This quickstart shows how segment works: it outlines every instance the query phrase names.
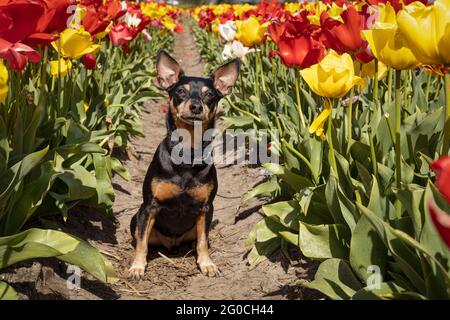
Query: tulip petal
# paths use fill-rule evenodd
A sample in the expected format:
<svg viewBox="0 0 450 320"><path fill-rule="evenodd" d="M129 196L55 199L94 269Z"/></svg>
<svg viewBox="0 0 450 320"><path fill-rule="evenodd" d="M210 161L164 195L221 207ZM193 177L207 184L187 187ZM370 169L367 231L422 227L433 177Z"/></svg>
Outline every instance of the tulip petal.
<svg viewBox="0 0 450 320"><path fill-rule="evenodd" d="M436 208L436 207L433 200L429 200L431 201L428 204L428 209L434 225L436 229L447 246L450 248L450 215Z"/></svg>
<svg viewBox="0 0 450 320"><path fill-rule="evenodd" d="M331 114L332 111L331 102L329 99L326 99L323 111L319 114L319 115L313 122L310 126L309 131L310 134L314 134L314 133L318 136L322 136L323 134L324 128L323 130L324 125L328 118Z"/></svg>
<svg viewBox="0 0 450 320"><path fill-rule="evenodd" d="M321 93L319 89L319 85L318 72L317 73L318 68L318 64L315 64L308 68L304 69L300 71L301 75L306 82L308 84L312 91L314 91L316 94L321 95Z"/></svg>
<svg viewBox="0 0 450 320"><path fill-rule="evenodd" d="M57 77L61 74L61 77L65 77L71 69L72 68L72 64L70 60L67 60L63 58L59 59L61 60L50 61L50 68L51 74L53 77ZM60 67L61 69L58 68Z"/></svg>

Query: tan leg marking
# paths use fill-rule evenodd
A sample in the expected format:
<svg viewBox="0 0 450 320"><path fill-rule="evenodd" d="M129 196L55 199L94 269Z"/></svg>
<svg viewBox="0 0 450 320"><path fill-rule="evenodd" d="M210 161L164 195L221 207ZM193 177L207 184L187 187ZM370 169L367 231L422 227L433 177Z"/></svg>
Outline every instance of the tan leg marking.
<svg viewBox="0 0 450 320"><path fill-rule="evenodd" d="M216 266L212 261L209 255L208 248L208 241L206 233L206 214L202 212L197 218L196 226L197 236L197 243L196 247L197 255L197 262L200 269L203 274L209 276L219 276L220 274L219 270Z"/></svg>
<svg viewBox="0 0 450 320"><path fill-rule="evenodd" d="M144 275L147 262L147 257L149 240L151 237L152 231L156 218L156 210L152 210L149 214L148 222L143 234L140 236L138 232L138 228L136 225L135 233L136 243L136 247L135 256L132 264L129 270L129 278L139 279Z"/></svg>

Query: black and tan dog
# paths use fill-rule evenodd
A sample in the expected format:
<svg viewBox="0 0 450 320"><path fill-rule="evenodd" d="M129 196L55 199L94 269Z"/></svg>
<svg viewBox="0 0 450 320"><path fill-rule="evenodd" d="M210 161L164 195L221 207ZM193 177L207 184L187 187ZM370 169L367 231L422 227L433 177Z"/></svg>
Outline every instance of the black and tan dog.
<svg viewBox="0 0 450 320"><path fill-rule="evenodd" d="M178 63L164 51L159 51L156 64L158 75L154 83L161 89L168 92L170 100L170 108L166 118L167 136L160 144L148 169L143 186L143 203L131 223L131 231L136 242L135 258L129 270L130 277L139 278L143 276L147 262L148 245L162 245L170 249L183 242L196 240L197 262L202 273L209 276L218 276L220 272L210 258L208 251L208 234L213 214L213 202L217 189L217 179L215 166L209 162L176 164L173 160L172 152L177 142L173 142L172 135L178 129L187 130L191 137L189 144L193 149L206 147L207 143L194 137L194 125L200 124L201 132L214 127L216 110L219 100L230 92L239 74L240 60L234 60L220 67L207 78L185 76Z"/></svg>

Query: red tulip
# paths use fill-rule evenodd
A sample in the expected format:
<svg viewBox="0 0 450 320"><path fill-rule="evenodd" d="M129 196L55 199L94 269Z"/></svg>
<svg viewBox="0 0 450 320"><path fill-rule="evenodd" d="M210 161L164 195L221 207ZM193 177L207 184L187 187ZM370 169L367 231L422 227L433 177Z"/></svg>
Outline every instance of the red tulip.
<svg viewBox="0 0 450 320"><path fill-rule="evenodd" d="M226 12L219 17L221 24L225 24L227 21L232 20L236 20L236 15L235 17L234 10L231 8L229 8ZM177 18L173 18L174 20Z"/></svg>
<svg viewBox="0 0 450 320"><path fill-rule="evenodd" d="M95 70L97 61L94 55L90 54L86 54L83 58L83 63L86 69L89 70Z"/></svg>
<svg viewBox="0 0 450 320"><path fill-rule="evenodd" d="M450 215L436 208L435 204L434 204L433 200L430 200L428 204L430 215L435 226L438 232L443 240L450 249Z"/></svg>
<svg viewBox="0 0 450 320"><path fill-rule="evenodd" d="M133 34L126 24L122 22L120 22L115 25L112 28L109 34L110 39L113 45L116 46L120 46L125 45L132 41L134 37L133 38Z"/></svg>
<svg viewBox="0 0 450 320"><path fill-rule="evenodd" d="M307 12L304 11L295 16L290 15L284 16L280 19L272 23L269 27L269 32L270 36L278 46L279 50L272 51L270 56L279 55L286 66L298 68L306 68L317 63L324 57L326 50L321 38L321 31L319 26L311 24L307 17Z"/></svg>
<svg viewBox="0 0 450 320"><path fill-rule="evenodd" d="M106 9L107 17L111 20L115 20L126 14L127 11L122 9L122 5L120 1L109 1L106 5Z"/></svg>
<svg viewBox="0 0 450 320"><path fill-rule="evenodd" d="M40 56L39 52L28 46L19 42L14 44L5 40L0 37L0 58L4 59L8 62L8 66L10 70L20 71L24 69L28 61L36 63L40 61Z"/></svg>
<svg viewBox="0 0 450 320"><path fill-rule="evenodd" d="M97 11L95 7L93 6L88 6L90 7L86 7L86 13L82 21L82 24L86 31L87 31L93 36L106 30L110 23L110 21L106 20L103 19Z"/></svg>
<svg viewBox="0 0 450 320"><path fill-rule="evenodd" d="M184 26L182 25L177 25L174 30L176 33L179 33L183 31L184 30Z"/></svg>
<svg viewBox="0 0 450 320"><path fill-rule="evenodd" d="M68 27L67 26L70 17L74 14L76 7L76 0L40 0L46 4L46 12L40 21L38 28L39 32L52 33L57 32L61 32Z"/></svg>
<svg viewBox="0 0 450 320"><path fill-rule="evenodd" d="M89 6L94 5L92 6L98 7L103 5L103 0L81 0L80 3L84 6Z"/></svg>
<svg viewBox="0 0 450 320"><path fill-rule="evenodd" d="M260 16L262 16L264 21L268 21L274 18L278 18L282 16L284 14L284 10L282 6L279 4L278 0L273 0L269 2L265 0L261 0L257 7Z"/></svg>
<svg viewBox="0 0 450 320"><path fill-rule="evenodd" d="M285 30L285 24L286 23L277 21L278 22L274 22L269 25L268 30L270 38L276 43L278 44Z"/></svg>
<svg viewBox="0 0 450 320"><path fill-rule="evenodd" d="M295 16L289 16L285 21L285 32L287 36L295 37L299 35L307 33L313 35L317 40L318 35L321 31L319 26L311 23L307 17L309 12L303 10L301 13Z"/></svg>
<svg viewBox="0 0 450 320"><path fill-rule="evenodd" d="M445 156L431 164L431 168L436 172L436 184L440 192L446 200L450 203L450 156Z"/></svg>
<svg viewBox="0 0 450 320"><path fill-rule="evenodd" d="M40 20L45 12L45 7L42 2L22 0L18 0L16 1L4 1L0 2L0 14L2 26L0 28L0 38L12 43L20 42L24 40L32 34L37 32Z"/></svg>
<svg viewBox="0 0 450 320"><path fill-rule="evenodd" d="M323 12L321 16L321 24L327 47L331 48L340 54L349 53L358 54L367 47L367 42L361 38L361 31L366 28L366 20L364 16L356 10L353 6L349 6L346 10L341 13L341 15L343 22L338 21L328 16L327 12Z"/></svg>
<svg viewBox="0 0 450 320"><path fill-rule="evenodd" d="M324 56L326 51L324 46L319 42L315 40L310 36L306 35L302 35L297 37L290 37L282 36L278 42L279 50L271 52L274 54L278 54L281 58L284 64L289 67L302 68L306 68L319 62Z"/></svg>

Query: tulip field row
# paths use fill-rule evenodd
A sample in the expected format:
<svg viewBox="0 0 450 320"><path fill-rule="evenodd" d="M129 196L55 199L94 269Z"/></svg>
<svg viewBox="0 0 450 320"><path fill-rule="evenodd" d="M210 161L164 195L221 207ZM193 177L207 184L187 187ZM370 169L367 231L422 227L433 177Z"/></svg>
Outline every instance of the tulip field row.
<svg viewBox="0 0 450 320"><path fill-rule="evenodd" d="M129 180L129 174L118 159L112 155L112 150L127 151L131 147L129 135L142 135L139 102L160 96L150 81L154 76L154 60L159 47L170 47L173 33L183 29L177 22L180 12L177 8L153 2L141 4L122 1L60 0L0 0L0 266L0 270L23 260L40 257L54 257L80 267L102 281L112 283L116 277L110 262L87 242L60 231L41 228L40 219L51 214L60 214L66 220L73 206L82 205L97 208L108 213L112 209L114 194L111 180L113 172ZM0 281L0 299L18 298L14 289L4 281Z"/></svg>
<svg viewBox="0 0 450 320"><path fill-rule="evenodd" d="M243 201L256 197L271 197L279 201L263 206L264 219L255 226L247 240L251 250L247 260L253 266L280 248L287 253L287 243L295 246L307 257L321 262L313 281L299 280L298 285L318 290L332 299L450 299L450 160L448 156L450 141L450 1L371 0L359 1L338 0L296 3L261 2L257 5L207 5L190 10L193 17L192 28L207 67L213 67L231 58L240 58L243 63L240 77L232 95L225 100L226 115L223 120L231 127L265 129L273 136L270 151L279 155L281 164L266 163L262 165L270 174L267 180L246 193Z"/></svg>

